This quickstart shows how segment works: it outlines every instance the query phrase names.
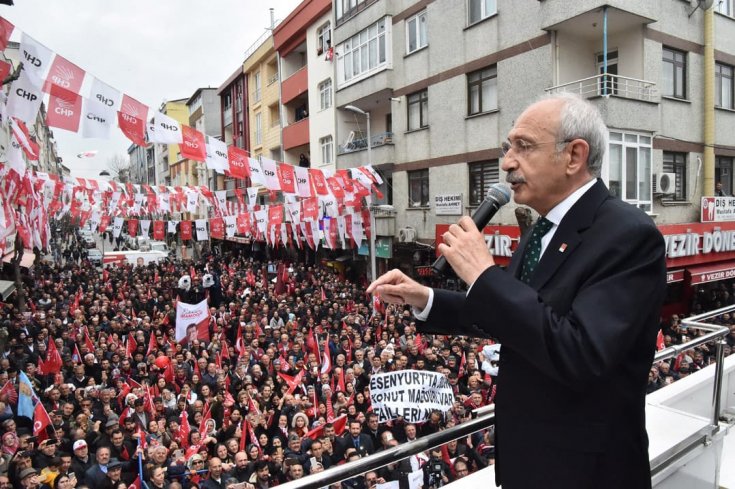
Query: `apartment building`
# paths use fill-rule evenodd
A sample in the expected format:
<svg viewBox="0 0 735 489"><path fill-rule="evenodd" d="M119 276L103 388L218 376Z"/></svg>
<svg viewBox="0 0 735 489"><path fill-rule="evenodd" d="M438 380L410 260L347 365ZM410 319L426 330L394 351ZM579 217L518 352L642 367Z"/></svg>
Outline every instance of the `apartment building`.
<svg viewBox="0 0 735 489"><path fill-rule="evenodd" d="M241 63L229 78L217 89L217 94L220 98L221 114L221 131L220 139L225 142L228 146L232 145L250 152L249 125L249 116L247 98L248 89L247 84L247 78L243 70L243 66ZM217 188L228 190L227 198L234 200L235 196L234 191L236 187L247 187L250 183L242 181L238 183L235 179L224 176L218 176Z"/></svg>
<svg viewBox="0 0 735 489"><path fill-rule="evenodd" d="M130 178L132 183L141 184L156 185L155 164L155 150L153 144L149 144L144 147L134 144L130 144L127 150L130 168Z"/></svg>
<svg viewBox="0 0 735 489"><path fill-rule="evenodd" d="M576 0L334 0L335 24L334 32L338 154L337 167L350 167L367 162L367 120L348 106L371 114L372 163L386 175L395 208L400 210L394 218L395 240L433 243L450 224L479 205L491 184L505 179L500 167L500 144L524 107L548 93L573 92L587 98L599 108L610 130L609 152L601 175L613 194L653 215L665 235L674 223L700 225L701 196L713 194L714 181L721 181L727 192L732 193L735 150L735 21L732 0L725 0L706 12L689 0ZM497 224L516 225L513 203L500 211L492 221ZM707 29L714 33L713 43L707 43ZM518 239L517 229L508 237L511 243ZM508 232L495 226L493 232L504 236ZM488 236L489 247L502 244Z"/></svg>
<svg viewBox="0 0 735 489"><path fill-rule="evenodd" d="M333 101L333 78L334 70L331 43L331 0L304 0L274 31L274 45L278 55L282 77L281 88L281 106L283 161L297 165L302 156L308 159L312 168L334 168L334 139L335 125Z"/></svg>
<svg viewBox="0 0 735 489"><path fill-rule="evenodd" d="M256 157L261 156L276 160L281 160L281 141L279 88L280 88L277 56L274 46L271 31L267 31L246 53L243 70L247 79L247 85L249 92L247 98L247 110L249 117L249 145L251 154Z"/></svg>
<svg viewBox="0 0 735 489"><path fill-rule="evenodd" d="M157 172L157 185L190 185L191 173L181 159L178 144L155 144L154 147ZM186 104L187 99L183 98L162 103L158 111L168 116L183 124L188 124L189 116L188 110Z"/></svg>
<svg viewBox="0 0 735 489"><path fill-rule="evenodd" d="M222 117L220 101L215 88L208 87L197 89L187 101L186 104L189 115L187 125L197 130L206 136L211 137L219 137L222 132ZM221 188L217 186L218 182L217 175L213 170L208 170L205 163L192 160L185 161L196 174L196 185L202 185L206 186L212 190L217 190Z"/></svg>

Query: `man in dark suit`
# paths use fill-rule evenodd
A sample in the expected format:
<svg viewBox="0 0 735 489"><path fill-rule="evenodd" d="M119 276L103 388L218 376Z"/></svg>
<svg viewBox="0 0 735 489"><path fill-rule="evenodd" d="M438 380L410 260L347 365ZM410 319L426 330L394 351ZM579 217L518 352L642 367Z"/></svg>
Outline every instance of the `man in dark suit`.
<svg viewBox="0 0 735 489"><path fill-rule="evenodd" d="M349 431L340 439L340 459L349 448L354 448L361 457L373 454L375 450L370 436L362 433L362 427L359 421L354 420L349 422Z"/></svg>
<svg viewBox="0 0 735 489"><path fill-rule="evenodd" d="M420 331L498 338L502 344L496 403L496 481L506 489L539 487L552 488L651 488L644 404L647 378L654 354L660 309L666 286L665 245L661 235L649 217L633 206L611 196L599 176L607 142L607 130L597 110L586 101L571 95L558 95L532 105L518 118L504 146L503 168L513 189L516 203L530 206L542 216L532 230L524 235L506 271L496 266L482 235L468 216L449 228L439 249L461 279L471 286L467 293L428 289L394 269L372 283L367 292L378 291L385 301L412 305L418 318L428 320Z"/></svg>

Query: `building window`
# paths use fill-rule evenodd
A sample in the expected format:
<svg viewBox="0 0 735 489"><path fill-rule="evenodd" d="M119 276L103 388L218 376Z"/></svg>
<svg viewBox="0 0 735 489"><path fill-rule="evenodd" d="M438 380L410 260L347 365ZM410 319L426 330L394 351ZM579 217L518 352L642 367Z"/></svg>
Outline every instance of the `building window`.
<svg viewBox="0 0 735 489"><path fill-rule="evenodd" d="M332 106L332 82L331 78L326 80L325 80L319 84L320 100L320 109L323 110L328 108Z"/></svg>
<svg viewBox="0 0 735 489"><path fill-rule="evenodd" d="M499 182L499 167L498 160L491 160L489 161L478 162L469 164L469 205L474 206L479 205L486 197L491 185Z"/></svg>
<svg viewBox="0 0 735 489"><path fill-rule="evenodd" d="M652 211L651 202L652 185L651 178L651 137L634 133L627 133L611 131L609 137L609 186L611 194L648 212Z"/></svg>
<svg viewBox="0 0 735 489"><path fill-rule="evenodd" d="M720 0L715 2L715 8L718 12L728 16L733 16L735 11L734 6L735 0Z"/></svg>
<svg viewBox="0 0 735 489"><path fill-rule="evenodd" d="M336 49L338 66L337 65L338 84L351 81L368 75L380 68L387 66L388 62L387 36L390 29L391 23L384 18L347 40Z"/></svg>
<svg viewBox="0 0 735 489"><path fill-rule="evenodd" d="M319 139L321 149L322 163L324 165L328 165L332 164L333 160L333 152L334 150L333 139L331 135Z"/></svg>
<svg viewBox="0 0 735 489"><path fill-rule="evenodd" d="M253 74L253 84L254 88L253 95L253 101L256 102L260 101L261 97L261 79L260 72L258 71Z"/></svg>
<svg viewBox="0 0 735 489"><path fill-rule="evenodd" d="M223 102L224 110L227 110L231 109L232 105L232 98L231 94L228 90L223 96Z"/></svg>
<svg viewBox="0 0 735 489"><path fill-rule="evenodd" d="M318 28L317 33L317 54L320 55L326 52L331 46L331 26L330 22L325 23L325 24Z"/></svg>
<svg viewBox="0 0 735 489"><path fill-rule="evenodd" d="M686 189L686 163L687 153L663 152L663 173L675 173L675 183L673 195L667 196L667 200L683 201L687 200Z"/></svg>
<svg viewBox="0 0 735 489"><path fill-rule="evenodd" d="M715 84L715 106L720 108L735 109L734 102L734 90L735 92L733 67L726 64L716 63Z"/></svg>
<svg viewBox="0 0 735 489"><path fill-rule="evenodd" d="M687 65L686 67L687 54L684 52L665 47L663 49L662 67L663 71L663 95L682 99L686 98L686 83Z"/></svg>
<svg viewBox="0 0 735 489"><path fill-rule="evenodd" d="M496 0L468 0L468 19L469 25L476 23L496 13L497 9L497 5Z"/></svg>
<svg viewBox="0 0 735 489"><path fill-rule="evenodd" d="M468 115L473 115L497 109L497 68L494 64L493 66L467 74L468 90Z"/></svg>
<svg viewBox="0 0 735 489"><path fill-rule="evenodd" d="M424 11L410 18L406 22L407 53L411 53L426 46L428 44L427 35L427 12Z"/></svg>
<svg viewBox="0 0 735 489"><path fill-rule="evenodd" d="M258 145L262 144L262 113L258 112L260 113L255 114L255 144Z"/></svg>
<svg viewBox="0 0 735 489"><path fill-rule="evenodd" d="M428 125L428 91L426 89L407 96L407 113L408 117L407 130L414 130L427 127Z"/></svg>
<svg viewBox="0 0 735 489"><path fill-rule="evenodd" d="M334 2L336 11L336 19L339 21L342 17L349 16L356 12L358 8L364 5L367 0L337 0Z"/></svg>
<svg viewBox="0 0 735 489"><path fill-rule="evenodd" d="M427 169L408 172L409 194L409 208L428 207L429 203L429 170Z"/></svg>

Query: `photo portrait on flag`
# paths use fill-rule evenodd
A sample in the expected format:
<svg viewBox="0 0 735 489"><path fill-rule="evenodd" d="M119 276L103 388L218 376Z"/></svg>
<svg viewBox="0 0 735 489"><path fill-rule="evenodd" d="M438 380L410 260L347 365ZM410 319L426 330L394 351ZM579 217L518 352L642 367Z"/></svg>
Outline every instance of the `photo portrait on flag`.
<svg viewBox="0 0 735 489"><path fill-rule="evenodd" d="M176 307L176 341L183 343L190 343L194 340L209 341L209 323L210 317L209 310L206 299L196 304L189 304L179 301Z"/></svg>

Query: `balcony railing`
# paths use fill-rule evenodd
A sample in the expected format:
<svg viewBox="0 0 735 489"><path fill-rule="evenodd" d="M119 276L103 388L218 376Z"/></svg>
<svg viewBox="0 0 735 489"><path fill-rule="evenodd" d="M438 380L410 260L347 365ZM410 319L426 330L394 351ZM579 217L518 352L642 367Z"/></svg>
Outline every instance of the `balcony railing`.
<svg viewBox="0 0 735 489"><path fill-rule="evenodd" d="M351 132L345 144L339 146L339 154L344 154L367 149L367 138L354 138L354 132ZM371 136L371 148L379 147L388 144L392 144L393 132L384 132L382 133Z"/></svg>
<svg viewBox="0 0 735 489"><path fill-rule="evenodd" d="M223 122L225 126L232 124L233 117L232 115L231 108L227 109L226 109L223 115Z"/></svg>
<svg viewBox="0 0 735 489"><path fill-rule="evenodd" d="M268 78L267 82L267 86L269 86L277 82L279 78L279 77L278 73L275 73L274 75Z"/></svg>
<svg viewBox="0 0 735 489"><path fill-rule="evenodd" d="M658 102L659 98L659 94L654 82L617 75L607 74L602 74L547 88L546 92L551 94L564 93L575 93L585 98L589 98L601 96L614 96L650 102Z"/></svg>

